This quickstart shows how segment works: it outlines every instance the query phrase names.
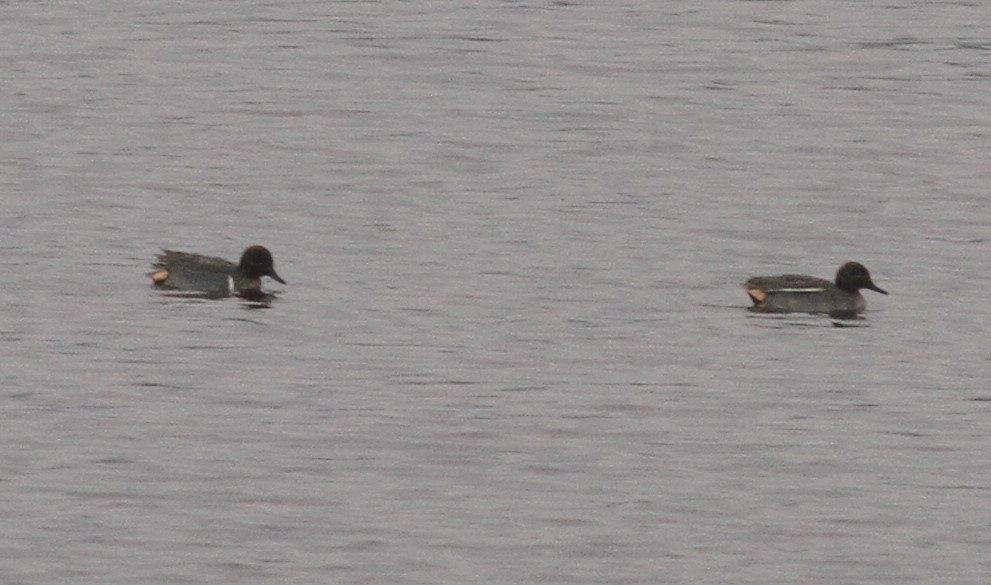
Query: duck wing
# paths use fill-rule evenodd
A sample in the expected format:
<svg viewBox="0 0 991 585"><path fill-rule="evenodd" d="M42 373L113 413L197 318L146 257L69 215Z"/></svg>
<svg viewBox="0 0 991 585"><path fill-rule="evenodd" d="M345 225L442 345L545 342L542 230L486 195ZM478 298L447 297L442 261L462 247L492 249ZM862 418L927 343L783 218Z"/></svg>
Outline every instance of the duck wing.
<svg viewBox="0 0 991 585"><path fill-rule="evenodd" d="M754 277L745 282L745 287L749 290L759 290L766 293L781 292L820 292L831 286L832 282L828 280L807 275L787 274L773 277Z"/></svg>
<svg viewBox="0 0 991 585"><path fill-rule="evenodd" d="M154 266L156 268L166 268L180 266L193 270L208 270L231 271L235 269L237 265L223 258L207 256L193 253L189 253L170 250L163 250L163 253L157 255L157 261Z"/></svg>
<svg viewBox="0 0 991 585"><path fill-rule="evenodd" d="M153 272L149 274L156 285L172 289L228 293L231 289L237 265L222 258L206 256L198 254L166 250L157 256Z"/></svg>

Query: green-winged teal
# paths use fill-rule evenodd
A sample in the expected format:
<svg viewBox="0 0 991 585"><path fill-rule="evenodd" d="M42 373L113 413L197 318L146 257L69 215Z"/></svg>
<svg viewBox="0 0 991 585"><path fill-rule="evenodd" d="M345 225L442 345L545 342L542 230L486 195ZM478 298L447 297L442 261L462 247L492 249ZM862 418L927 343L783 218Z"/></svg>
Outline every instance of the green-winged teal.
<svg viewBox="0 0 991 585"><path fill-rule="evenodd" d="M154 271L149 274L156 286L173 289L205 292L218 295L238 294L244 296L259 296L261 289L261 277L267 276L283 284L287 284L275 271L273 258L269 250L260 245L254 245L245 249L238 264L220 258L191 253L165 250L157 256L157 261L153 264Z"/></svg>
<svg viewBox="0 0 991 585"><path fill-rule="evenodd" d="M864 298L859 291L864 288L884 294L889 294L873 283L869 271L862 264L855 262L847 262L840 267L836 273L835 282L810 276L789 274L779 276L751 278L745 282L744 286L754 305L751 310L760 312L783 313L795 312L812 313L824 313L832 315L853 315L864 310L866 306Z"/></svg>

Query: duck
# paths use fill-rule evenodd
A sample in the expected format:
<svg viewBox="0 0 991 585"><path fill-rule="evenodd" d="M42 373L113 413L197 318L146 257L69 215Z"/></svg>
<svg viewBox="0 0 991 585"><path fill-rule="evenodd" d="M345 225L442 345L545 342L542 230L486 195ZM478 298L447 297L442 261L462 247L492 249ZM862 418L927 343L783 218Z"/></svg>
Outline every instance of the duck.
<svg viewBox="0 0 991 585"><path fill-rule="evenodd" d="M261 295L261 277L268 277L284 285L286 281L279 276L275 270L273 257L270 251L262 245L251 245L244 250L237 264L222 258L171 250L164 250L156 256L152 272L147 275L151 277L154 286L174 290L196 291L226 296L232 294L249 297Z"/></svg>
<svg viewBox="0 0 991 585"><path fill-rule="evenodd" d="M819 313L837 316L847 316L859 314L866 309L866 302L860 291L865 288L888 296L888 293L873 282L870 272L862 263L850 261L840 266L833 281L801 274L788 274L776 276L762 276L749 278L743 285L753 304L751 311L771 313L790 313L795 312L815 314Z"/></svg>

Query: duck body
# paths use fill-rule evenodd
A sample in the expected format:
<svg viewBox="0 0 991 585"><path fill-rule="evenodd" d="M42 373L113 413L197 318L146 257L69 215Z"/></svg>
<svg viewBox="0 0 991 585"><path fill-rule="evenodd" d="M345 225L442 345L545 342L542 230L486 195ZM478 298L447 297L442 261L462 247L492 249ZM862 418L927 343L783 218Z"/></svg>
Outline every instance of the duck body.
<svg viewBox="0 0 991 585"><path fill-rule="evenodd" d="M177 290L196 291L219 295L240 294L258 294L261 289L261 277L267 276L285 285L287 283L276 273L271 253L263 246L255 245L249 247L244 251L238 265L222 258L170 250L165 250L157 256L153 271L149 274L155 286Z"/></svg>
<svg viewBox="0 0 991 585"><path fill-rule="evenodd" d="M840 316L845 315L854 315L865 310L866 302L859 290L866 289L885 294L889 294L873 283L869 272L863 265L855 262L847 262L839 268L834 281L806 275L792 274L766 277L752 277L743 284L753 303L752 311L775 313L820 313Z"/></svg>

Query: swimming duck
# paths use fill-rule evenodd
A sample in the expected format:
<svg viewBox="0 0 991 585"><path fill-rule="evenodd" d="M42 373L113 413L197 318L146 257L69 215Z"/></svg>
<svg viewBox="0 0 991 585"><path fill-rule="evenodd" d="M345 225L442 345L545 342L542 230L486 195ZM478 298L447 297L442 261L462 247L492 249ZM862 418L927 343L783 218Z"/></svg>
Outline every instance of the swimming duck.
<svg viewBox="0 0 991 585"><path fill-rule="evenodd" d="M864 298L860 293L860 289L867 289L887 295L886 291L874 284L867 268L858 262L847 262L838 269L834 282L825 279L804 275L789 274L777 276L749 278L743 285L753 302L751 310L761 312L785 313L792 312L815 313L824 313L832 315L853 315L863 311L867 307Z"/></svg>

